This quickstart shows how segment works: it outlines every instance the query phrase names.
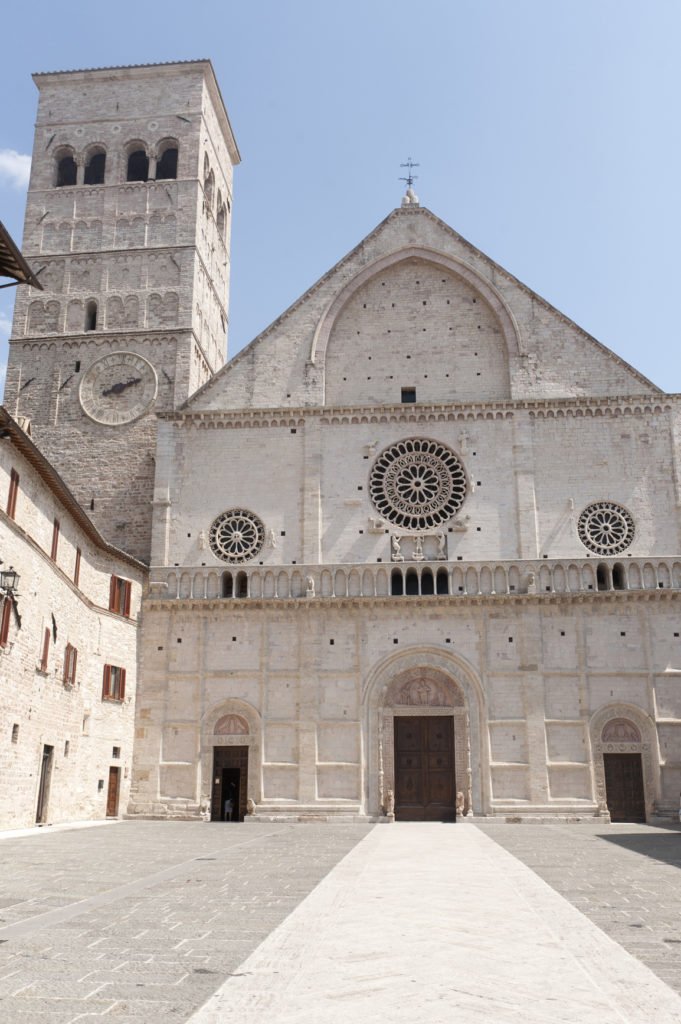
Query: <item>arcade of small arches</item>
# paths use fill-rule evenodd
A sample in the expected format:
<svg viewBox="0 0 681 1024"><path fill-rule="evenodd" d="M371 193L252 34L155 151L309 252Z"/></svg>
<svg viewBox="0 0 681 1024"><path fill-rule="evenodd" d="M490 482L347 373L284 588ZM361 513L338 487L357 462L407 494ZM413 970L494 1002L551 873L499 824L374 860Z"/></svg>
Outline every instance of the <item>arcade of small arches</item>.
<svg viewBox="0 0 681 1024"><path fill-rule="evenodd" d="M165 138L152 147L139 140L130 141L125 148L125 162L126 176L124 180L128 182L145 182L149 180L171 180L177 178L179 147L177 139ZM70 145L60 146L55 155L55 187L66 187L80 185L96 185L110 183L106 181L107 149L101 144L93 144L80 153L76 152Z"/></svg>

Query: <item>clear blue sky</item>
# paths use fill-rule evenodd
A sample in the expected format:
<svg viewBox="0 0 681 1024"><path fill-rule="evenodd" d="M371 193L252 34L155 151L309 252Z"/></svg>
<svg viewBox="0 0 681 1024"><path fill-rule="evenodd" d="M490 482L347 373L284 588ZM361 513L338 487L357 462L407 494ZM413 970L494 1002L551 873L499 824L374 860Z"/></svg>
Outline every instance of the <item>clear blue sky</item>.
<svg viewBox="0 0 681 1024"><path fill-rule="evenodd" d="M681 391L677 306L681 225L681 3L677 0L404 0L271 0L150 3L34 0L29 7L8 3L3 10L2 121L0 128L0 217L20 242L25 193L9 174L17 162L2 153L30 154L37 93L29 75L33 71L211 57L244 159L236 174L232 252L230 351L233 355L400 203L400 163L410 155L420 163L416 188L422 203L570 317L668 391ZM12 289L0 293L0 361L5 359Z"/></svg>

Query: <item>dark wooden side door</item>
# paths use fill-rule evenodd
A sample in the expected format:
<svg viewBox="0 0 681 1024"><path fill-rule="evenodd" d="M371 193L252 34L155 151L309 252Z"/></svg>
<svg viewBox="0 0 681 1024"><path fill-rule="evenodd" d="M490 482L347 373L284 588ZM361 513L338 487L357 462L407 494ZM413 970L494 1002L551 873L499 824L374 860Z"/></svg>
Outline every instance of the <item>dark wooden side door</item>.
<svg viewBox="0 0 681 1024"><path fill-rule="evenodd" d="M248 746L229 746L227 747L214 747L213 769L211 799L211 821L225 821L225 802L228 796L232 798L234 806L231 821L243 821L246 809L248 765Z"/></svg>
<svg viewBox="0 0 681 1024"><path fill-rule="evenodd" d="M36 815L36 823L45 823L47 819L54 749L52 745L44 745L41 759L40 774Z"/></svg>
<svg viewBox="0 0 681 1024"><path fill-rule="evenodd" d="M455 821L455 803L456 787L455 780L453 719L449 716L401 716L395 718L395 815L397 821Z"/></svg>
<svg viewBox="0 0 681 1024"><path fill-rule="evenodd" d="M645 803L641 755L637 753L604 753L604 763L607 805L613 822L645 822Z"/></svg>
<svg viewBox="0 0 681 1024"><path fill-rule="evenodd" d="M110 767L109 772L106 815L108 817L116 817L118 813L120 771L120 767Z"/></svg>

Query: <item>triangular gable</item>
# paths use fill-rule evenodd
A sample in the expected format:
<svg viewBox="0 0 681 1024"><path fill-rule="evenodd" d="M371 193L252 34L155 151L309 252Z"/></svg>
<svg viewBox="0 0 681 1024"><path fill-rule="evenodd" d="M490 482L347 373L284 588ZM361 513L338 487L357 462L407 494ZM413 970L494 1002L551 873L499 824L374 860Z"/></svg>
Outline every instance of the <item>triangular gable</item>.
<svg viewBox="0 0 681 1024"><path fill-rule="evenodd" d="M509 398L524 399L627 395L662 392L655 385L424 207L402 207L391 212L379 225L182 405L182 411L193 411L312 406L325 404L324 360L318 346L319 335L331 331L336 313L372 273L404 258L429 260L468 281L467 287L478 290L510 341ZM379 395L372 400L377 404L391 399Z"/></svg>

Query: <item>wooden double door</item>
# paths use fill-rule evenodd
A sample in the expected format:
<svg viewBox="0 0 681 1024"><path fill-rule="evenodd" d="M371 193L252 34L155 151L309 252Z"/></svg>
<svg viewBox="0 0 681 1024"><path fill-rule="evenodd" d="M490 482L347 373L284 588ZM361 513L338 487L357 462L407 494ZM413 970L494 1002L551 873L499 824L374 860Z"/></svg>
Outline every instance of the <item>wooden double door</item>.
<svg viewBox="0 0 681 1024"><path fill-rule="evenodd" d="M395 816L397 821L456 821L456 793L453 716L396 716L394 720L395 762Z"/></svg>
<svg viewBox="0 0 681 1024"><path fill-rule="evenodd" d="M635 822L646 823L645 800L641 753L603 753L607 804L612 822Z"/></svg>

